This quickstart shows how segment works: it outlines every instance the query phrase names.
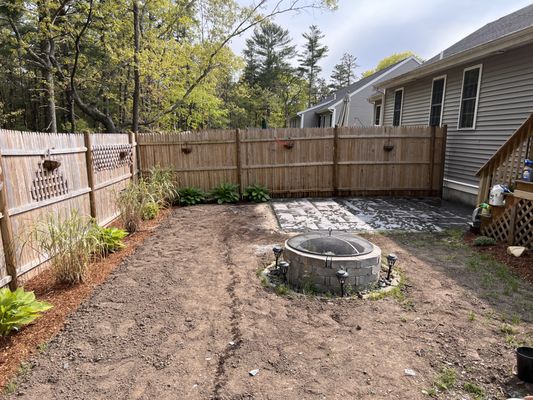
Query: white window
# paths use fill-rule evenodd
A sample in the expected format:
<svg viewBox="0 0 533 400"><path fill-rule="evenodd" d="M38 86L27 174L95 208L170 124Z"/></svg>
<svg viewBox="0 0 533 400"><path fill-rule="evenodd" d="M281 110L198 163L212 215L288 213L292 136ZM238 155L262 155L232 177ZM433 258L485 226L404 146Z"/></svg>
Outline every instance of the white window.
<svg viewBox="0 0 533 400"><path fill-rule="evenodd" d="M444 106L445 91L446 81L446 76L439 76L441 77L434 78L432 83L432 87L430 105L430 109L429 126L441 126L442 122L442 118Z"/></svg>
<svg viewBox="0 0 533 400"><path fill-rule="evenodd" d="M395 90L394 99L393 120L393 126L400 126L401 124L403 101L404 88L400 88L400 89Z"/></svg>
<svg viewBox="0 0 533 400"><path fill-rule="evenodd" d="M482 65L478 65L464 69L463 78L458 128L461 129L475 129L476 120L481 81Z"/></svg>
<svg viewBox="0 0 533 400"><path fill-rule="evenodd" d="M374 125L377 126L381 125L382 104L382 100L378 100L374 102Z"/></svg>

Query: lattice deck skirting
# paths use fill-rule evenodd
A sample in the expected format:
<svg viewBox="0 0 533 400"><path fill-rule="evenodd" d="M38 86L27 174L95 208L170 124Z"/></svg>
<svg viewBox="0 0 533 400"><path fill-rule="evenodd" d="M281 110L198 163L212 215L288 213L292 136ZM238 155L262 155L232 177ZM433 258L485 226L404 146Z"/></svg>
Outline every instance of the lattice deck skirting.
<svg viewBox="0 0 533 400"><path fill-rule="evenodd" d="M483 226L481 230L482 234L493 238L499 241L505 242L511 245L518 245L533 248L533 200L520 199L511 207L507 208L503 214L488 224Z"/></svg>
<svg viewBox="0 0 533 400"><path fill-rule="evenodd" d="M133 148L131 144L121 144L117 145L94 145L92 150L93 158L93 163L95 171L109 170L125 166L130 166L133 162Z"/></svg>

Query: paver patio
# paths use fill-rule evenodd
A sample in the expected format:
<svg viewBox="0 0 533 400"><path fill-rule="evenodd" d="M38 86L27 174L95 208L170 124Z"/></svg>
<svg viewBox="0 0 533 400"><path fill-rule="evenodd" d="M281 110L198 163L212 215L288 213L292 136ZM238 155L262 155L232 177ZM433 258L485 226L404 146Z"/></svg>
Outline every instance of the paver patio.
<svg viewBox="0 0 533 400"><path fill-rule="evenodd" d="M409 199L397 198L393 199L377 198L351 198L347 199L299 199L277 200L272 203L273 209L283 230L288 232L295 231L322 230L330 229L344 231L381 231L394 230L418 232L430 231L437 232L451 228L465 228L470 216L470 211L466 208L433 199Z"/></svg>

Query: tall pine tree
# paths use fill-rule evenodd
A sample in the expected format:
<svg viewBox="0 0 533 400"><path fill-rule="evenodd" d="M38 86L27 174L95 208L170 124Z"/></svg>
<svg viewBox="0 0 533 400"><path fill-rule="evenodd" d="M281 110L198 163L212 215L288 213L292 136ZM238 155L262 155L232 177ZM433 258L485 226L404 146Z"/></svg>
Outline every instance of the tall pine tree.
<svg viewBox="0 0 533 400"><path fill-rule="evenodd" d="M292 68L289 61L296 55L295 46L291 45L291 39L288 31L276 24L266 21L254 30L252 37L246 40L246 47L243 53L246 61L246 65L243 77L246 82L252 86L257 84L264 89L275 90L282 76L292 72Z"/></svg>
<svg viewBox="0 0 533 400"><path fill-rule="evenodd" d="M307 81L308 89L308 106L310 106L317 101L317 80L322 69L319 65L320 60L326 56L328 51L328 46L322 45L321 41L324 37L320 30L316 25L309 26L309 32L303 34L303 37L307 40L304 46L304 50L299 59L300 65L300 69Z"/></svg>
<svg viewBox="0 0 533 400"><path fill-rule="evenodd" d="M346 52L342 57L340 63L335 65L331 75L331 81L330 86L333 91L337 90L344 87L348 86L355 81L356 76L354 71L358 66L356 63L356 57Z"/></svg>

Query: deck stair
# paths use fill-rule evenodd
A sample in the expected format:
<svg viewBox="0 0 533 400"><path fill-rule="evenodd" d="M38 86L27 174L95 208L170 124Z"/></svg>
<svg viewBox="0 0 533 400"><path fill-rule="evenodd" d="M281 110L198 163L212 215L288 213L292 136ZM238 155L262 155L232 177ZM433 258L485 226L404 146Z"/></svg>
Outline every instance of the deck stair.
<svg viewBox="0 0 533 400"><path fill-rule="evenodd" d="M514 192L506 196L505 207L491 206L491 216L482 218L481 230L482 234L511 245L518 245L533 248L533 183L520 180L525 158L533 159L533 113L501 147L494 155L477 173L480 178L478 197L478 203L487 202L490 188L494 184L505 184L514 188Z"/></svg>

